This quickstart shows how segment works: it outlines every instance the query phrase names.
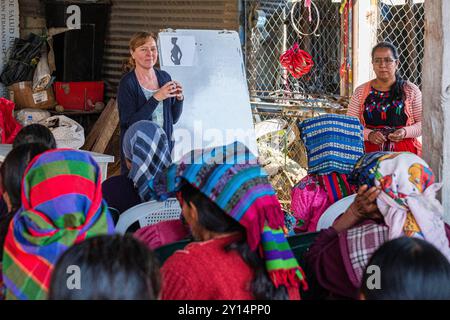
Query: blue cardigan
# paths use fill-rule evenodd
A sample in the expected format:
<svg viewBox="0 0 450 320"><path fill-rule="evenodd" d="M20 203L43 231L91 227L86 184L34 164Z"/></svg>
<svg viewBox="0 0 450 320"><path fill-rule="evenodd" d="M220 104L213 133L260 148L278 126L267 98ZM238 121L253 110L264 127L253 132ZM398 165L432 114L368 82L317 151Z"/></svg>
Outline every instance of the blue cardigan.
<svg viewBox="0 0 450 320"><path fill-rule="evenodd" d="M122 77L119 84L117 97L118 103L120 127L120 134L121 148L122 150L122 140L127 129L136 122L142 120L152 120L152 114L159 103L153 96L147 100L144 94L133 69ZM172 135L173 131L173 126L179 119L182 113L183 101L178 101L176 97L168 98L163 101L163 115L164 119L163 128L168 136L170 151L173 147ZM160 87L172 80L170 76L167 72L154 68L155 72ZM128 170L125 164L125 159L121 149L121 169L122 174L127 174Z"/></svg>

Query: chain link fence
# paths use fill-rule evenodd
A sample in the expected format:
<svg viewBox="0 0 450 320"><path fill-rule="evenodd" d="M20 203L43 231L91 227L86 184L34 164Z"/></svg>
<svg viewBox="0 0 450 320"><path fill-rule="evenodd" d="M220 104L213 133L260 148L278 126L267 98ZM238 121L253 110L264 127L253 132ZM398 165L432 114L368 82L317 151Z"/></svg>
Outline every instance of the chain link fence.
<svg viewBox="0 0 450 320"><path fill-rule="evenodd" d="M340 78L339 73L341 62L341 17L339 13L340 3L333 3L329 0L314 0L311 12L311 23L308 18L309 14L302 1L295 5L292 0L246 0L245 5L246 64L249 88L252 97L264 97L284 93L317 94L338 95L340 91ZM297 42L300 48L312 55L314 66L309 73L299 79L295 79L284 70L279 61L280 55L293 46ZM314 35L305 36L298 34L294 26L305 34L312 34L317 25L317 30Z"/></svg>
<svg viewBox="0 0 450 320"><path fill-rule="evenodd" d="M404 78L409 80L420 87L422 83L422 65L424 53L424 0L379 0L378 6L377 41L388 41L394 44L398 48L400 57L400 73Z"/></svg>
<svg viewBox="0 0 450 320"><path fill-rule="evenodd" d="M261 164L269 174L269 178L285 211L290 213L291 193L292 187L300 181L307 173L307 161L306 152L301 141L298 124L305 119L324 113L344 113L345 109L341 107L349 101L328 100L340 95L341 35L341 14L339 13L340 3L333 3L329 0L314 0L311 12L311 23L308 18L309 13L301 1L296 5L290 0L245 0L245 55L248 84L251 98L254 103L253 115ZM296 42L302 50L307 51L313 58L314 66L308 74L298 79L293 78L281 65L279 59L284 52L292 47ZM295 29L305 34L312 34L308 36L300 35Z"/></svg>

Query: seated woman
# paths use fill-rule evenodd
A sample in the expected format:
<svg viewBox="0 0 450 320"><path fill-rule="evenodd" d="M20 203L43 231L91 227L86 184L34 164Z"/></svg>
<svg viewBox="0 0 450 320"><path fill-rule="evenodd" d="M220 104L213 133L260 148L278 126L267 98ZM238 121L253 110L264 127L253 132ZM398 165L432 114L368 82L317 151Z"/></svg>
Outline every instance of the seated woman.
<svg viewBox="0 0 450 320"><path fill-rule="evenodd" d="M297 226L293 231L298 232L307 232L316 231L318 221L327 208L337 201L355 192L355 187L348 182L348 176L358 159L364 154L363 137L363 128L356 118L343 115L329 114L305 120L299 125L303 142L307 151L308 163L308 174L292 189L291 200L291 208L297 221Z"/></svg>
<svg viewBox="0 0 450 320"><path fill-rule="evenodd" d="M283 232L284 216L274 190L268 180L267 175L257 163L256 159L243 144L236 142L229 145L200 151L194 150L184 156L179 163L170 166L163 180L153 184L155 192L163 199L175 193L181 205L183 215L190 227L194 238L199 241L190 244L182 250L176 252L166 261L161 270L163 280L162 299L172 300L201 299L299 299L299 286L307 287L304 275L291 250Z"/></svg>
<svg viewBox="0 0 450 320"><path fill-rule="evenodd" d="M152 195L148 186L148 182L159 173L171 164L171 157L169 149L169 142L163 129L151 121L142 120L135 123L129 127L125 134L123 141L123 151L129 171L128 176L122 175L112 177L103 182L102 186L103 190L103 196L109 207L116 209L120 214L134 206L143 202L153 200ZM130 226L130 231L138 230L139 224ZM114 217L116 221L119 217Z"/></svg>
<svg viewBox="0 0 450 320"><path fill-rule="evenodd" d="M161 282L158 263L153 253L144 245L130 236L112 235L105 235L91 238L74 245L67 250L58 260L52 274L49 291L49 300L155 300L159 298L160 286ZM81 275L79 283L74 283L75 288L68 288L67 282L71 274L66 273L70 266L78 266Z"/></svg>
<svg viewBox="0 0 450 320"><path fill-rule="evenodd" d="M22 178L26 168L31 160L36 156L48 150L48 148L42 144L32 143L21 145L11 150L5 158L0 169L1 184L3 191L2 200L6 205L6 210L0 214L0 300L2 300L4 288L2 278L1 269L1 265L3 254L3 247L9 224L15 213L21 208L21 186Z"/></svg>
<svg viewBox="0 0 450 320"><path fill-rule="evenodd" d="M55 263L59 257L67 248L76 243L97 235L106 234L114 232L113 222L105 202L102 198L101 185L101 173L98 164L88 153L66 149L58 149L48 151L34 158L25 171L21 191L22 204L10 223L4 246L3 259L3 275L7 299L46 299L52 270Z"/></svg>
<svg viewBox="0 0 450 320"><path fill-rule="evenodd" d="M361 295L361 299L368 300L450 300L450 263L444 255L429 242L416 238L401 237L383 244L373 255L369 261L362 280ZM378 278L374 278L376 271L372 270L379 270L381 274ZM369 266L376 266L374 269Z"/></svg>
<svg viewBox="0 0 450 320"><path fill-rule="evenodd" d="M450 256L449 240L450 228L442 221L443 207L436 198L436 193L441 185L435 182L433 173L424 160L411 153L385 153L381 152L364 155L358 162L350 178L362 185L354 202L345 213L340 216L329 229L322 230L305 256L305 260L309 272L315 275L315 279L320 287L324 289L331 297L358 299L359 290L363 273L371 256L384 242L404 236L421 238L431 243L449 260Z"/></svg>

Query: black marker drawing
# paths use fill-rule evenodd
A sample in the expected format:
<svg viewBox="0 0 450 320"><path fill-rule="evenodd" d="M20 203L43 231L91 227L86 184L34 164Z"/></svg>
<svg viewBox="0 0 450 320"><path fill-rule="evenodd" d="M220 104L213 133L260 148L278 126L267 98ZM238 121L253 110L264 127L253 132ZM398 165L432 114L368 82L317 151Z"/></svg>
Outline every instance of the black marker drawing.
<svg viewBox="0 0 450 320"><path fill-rule="evenodd" d="M178 38L176 37L172 37L171 40L173 47L171 51L171 58L172 62L176 65L180 65L181 64L182 52L180 48L176 43Z"/></svg>

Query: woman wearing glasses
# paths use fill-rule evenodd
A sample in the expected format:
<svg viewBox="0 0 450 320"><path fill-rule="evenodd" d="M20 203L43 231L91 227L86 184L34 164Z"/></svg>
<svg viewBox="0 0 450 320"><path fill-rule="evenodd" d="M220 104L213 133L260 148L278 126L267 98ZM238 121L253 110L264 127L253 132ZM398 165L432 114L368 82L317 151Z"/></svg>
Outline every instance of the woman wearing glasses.
<svg viewBox="0 0 450 320"><path fill-rule="evenodd" d="M381 42L372 49L372 62L376 78L356 88L350 102L347 114L358 118L364 127L365 152L388 151L402 152L406 151L421 155L421 143L416 139L422 135L422 95L420 89L412 83L401 78L398 73L399 63L399 56L396 48L391 43Z"/></svg>

